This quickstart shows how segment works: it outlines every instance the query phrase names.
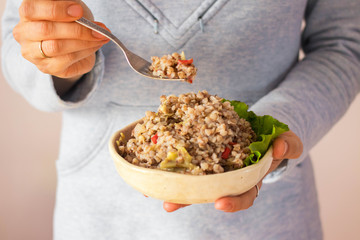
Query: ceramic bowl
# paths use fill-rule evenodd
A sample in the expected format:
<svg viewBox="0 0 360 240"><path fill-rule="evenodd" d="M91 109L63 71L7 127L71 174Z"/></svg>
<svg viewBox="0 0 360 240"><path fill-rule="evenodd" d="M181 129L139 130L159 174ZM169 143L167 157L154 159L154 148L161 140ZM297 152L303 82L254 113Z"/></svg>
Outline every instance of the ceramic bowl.
<svg viewBox="0 0 360 240"><path fill-rule="evenodd" d="M147 196L169 202L185 204L204 203L210 203L221 197L238 195L249 190L262 179L269 169L272 161L272 149L271 147L259 162L241 169L218 174L204 175L188 175L160 170L140 167L130 163L120 156L117 149L116 141L119 137L122 131L125 135L126 139L130 138L132 130L140 120L129 125L113 134L109 142L109 150L115 164L117 171L124 181L140 192Z"/></svg>

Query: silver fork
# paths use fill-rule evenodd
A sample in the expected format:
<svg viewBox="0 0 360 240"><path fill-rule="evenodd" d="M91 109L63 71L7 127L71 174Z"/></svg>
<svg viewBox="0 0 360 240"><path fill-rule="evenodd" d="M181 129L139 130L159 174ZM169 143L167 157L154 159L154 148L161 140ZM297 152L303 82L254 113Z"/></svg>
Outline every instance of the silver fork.
<svg viewBox="0 0 360 240"><path fill-rule="evenodd" d="M143 76L154 79L158 80L179 81L184 81L184 79L173 79L155 76L152 73L149 68L151 65L151 63L140 57L132 52L126 48L124 44L115 36L112 33L105 29L95 24L89 20L83 17L77 20L76 21L76 22L86 27L103 35L111 40L121 49L125 56L128 63L134 71L138 73Z"/></svg>

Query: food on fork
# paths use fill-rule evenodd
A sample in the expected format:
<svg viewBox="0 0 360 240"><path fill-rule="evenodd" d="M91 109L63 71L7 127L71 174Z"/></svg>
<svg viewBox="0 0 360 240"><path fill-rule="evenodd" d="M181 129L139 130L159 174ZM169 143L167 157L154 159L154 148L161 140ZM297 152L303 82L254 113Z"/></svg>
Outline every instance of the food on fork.
<svg viewBox="0 0 360 240"><path fill-rule="evenodd" d="M180 54L175 52L170 55L165 55L160 58L156 56L151 57L152 63L150 69L154 76L162 77L166 77L172 79L183 79L187 82L192 83L195 77L197 72L197 68L193 65L193 59L186 59L184 52Z"/></svg>

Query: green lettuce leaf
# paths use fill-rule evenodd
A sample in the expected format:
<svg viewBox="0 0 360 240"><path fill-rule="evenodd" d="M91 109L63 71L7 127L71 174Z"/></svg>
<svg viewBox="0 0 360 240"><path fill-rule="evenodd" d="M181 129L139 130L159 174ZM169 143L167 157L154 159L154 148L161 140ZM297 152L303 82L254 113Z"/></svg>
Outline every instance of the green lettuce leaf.
<svg viewBox="0 0 360 240"><path fill-rule="evenodd" d="M258 162L264 155L270 147L274 139L281 134L289 130L288 125L287 125L268 115L261 116L257 116L254 112L248 110L248 106L246 103L234 100L233 101L227 100L223 101L229 101L241 119L242 118L250 122L251 126L257 137L257 140L249 145L249 148L251 151L250 155L244 160L244 165L247 166Z"/></svg>

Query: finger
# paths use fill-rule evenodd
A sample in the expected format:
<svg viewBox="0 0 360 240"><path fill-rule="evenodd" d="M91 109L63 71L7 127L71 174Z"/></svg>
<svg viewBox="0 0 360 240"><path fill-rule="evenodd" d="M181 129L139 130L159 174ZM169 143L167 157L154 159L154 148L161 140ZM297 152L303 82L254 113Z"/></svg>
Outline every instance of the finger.
<svg viewBox="0 0 360 240"><path fill-rule="evenodd" d="M101 48L101 46L90 49L88 49L81 51L77 52L56 57L55 58L51 58L51 60L53 60L48 66L52 71L52 73L50 74L63 78L69 77L69 75L74 75L75 71L75 75L79 75L81 71L82 67L86 67L79 64L77 66L76 63L80 62L83 64L85 63L80 61L82 60L89 57L89 56L94 55L95 52ZM93 63L91 66L89 64L90 71L93 66ZM72 69L70 69L71 67L72 65Z"/></svg>
<svg viewBox="0 0 360 240"><path fill-rule="evenodd" d="M296 134L291 131L282 134L274 140L273 147L273 155L274 159L294 159L300 157L303 151L303 145L300 139Z"/></svg>
<svg viewBox="0 0 360 240"><path fill-rule="evenodd" d="M191 204L178 204L174 203L164 202L163 204L163 208L168 212L173 212L179 209L190 205Z"/></svg>
<svg viewBox="0 0 360 240"><path fill-rule="evenodd" d="M64 40L46 40L42 42L42 49L45 55L50 57L54 57L69 54L75 52L76 52L101 46L102 46L110 41L109 40L99 41L93 41L73 40L66 39ZM39 43L37 42L32 43L36 46L32 47L35 49Z"/></svg>
<svg viewBox="0 0 360 240"><path fill-rule="evenodd" d="M37 67L41 71L47 74L53 75L62 78L68 78L73 76L79 75L84 72L83 68L86 68L86 72L87 71L91 70L94 64L93 62L88 63L86 66L75 63L81 62L81 64L85 64L86 62L81 60L91 57L95 61L95 53L100 47L95 48L89 49L73 53L52 58L45 58L34 60Z"/></svg>
<svg viewBox="0 0 360 240"><path fill-rule="evenodd" d="M232 197L224 197L219 199L215 201L215 203L214 207L219 210L226 212L234 212L247 209L251 207L253 204L258 192L255 186L248 191L238 196ZM261 186L261 182L257 184L260 189Z"/></svg>
<svg viewBox="0 0 360 240"><path fill-rule="evenodd" d="M103 28L104 28L110 32L112 31L104 24L104 23L96 21L93 21L93 22Z"/></svg>
<svg viewBox="0 0 360 240"><path fill-rule="evenodd" d="M22 55L24 58L37 65L38 61L44 60L44 56L41 54L40 47L44 54L50 58L58 57L68 55L66 54L76 53L80 51L87 50L93 51L91 49L95 49L102 46L108 42L108 40L103 41L99 42L86 41L74 40L48 40L41 42L26 42L22 44L21 51Z"/></svg>
<svg viewBox="0 0 360 240"><path fill-rule="evenodd" d="M92 41L100 41L108 38L98 34L94 34L97 33L75 22L71 23L54 22L44 21L38 21L32 22L24 23L20 25L18 30L15 31L21 33L21 38L32 41L36 41L56 39L72 39Z"/></svg>
<svg viewBox="0 0 360 240"><path fill-rule="evenodd" d="M80 18L83 14L83 9L81 5L70 1L23 1L19 9L19 14L21 19L25 20L34 21L38 20L57 21L70 22Z"/></svg>
<svg viewBox="0 0 360 240"><path fill-rule="evenodd" d="M288 144L287 142L284 138L280 138L275 139L273 145L273 157L276 159L283 159L286 153L288 148Z"/></svg>
<svg viewBox="0 0 360 240"><path fill-rule="evenodd" d="M106 25L100 22L94 21L94 23L98 25L103 28L104 28L110 32L111 32L109 28L106 27ZM101 34L95 31L92 32L93 36L94 36L98 38L103 38L105 37Z"/></svg>
<svg viewBox="0 0 360 240"><path fill-rule="evenodd" d="M69 66L63 73L59 74L58 73L58 77L63 78L72 78L76 76L82 76L82 75L87 73L90 72L93 67L95 63L96 58L95 54L93 54Z"/></svg>

